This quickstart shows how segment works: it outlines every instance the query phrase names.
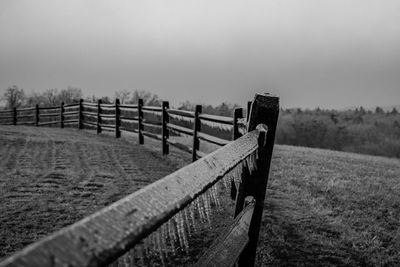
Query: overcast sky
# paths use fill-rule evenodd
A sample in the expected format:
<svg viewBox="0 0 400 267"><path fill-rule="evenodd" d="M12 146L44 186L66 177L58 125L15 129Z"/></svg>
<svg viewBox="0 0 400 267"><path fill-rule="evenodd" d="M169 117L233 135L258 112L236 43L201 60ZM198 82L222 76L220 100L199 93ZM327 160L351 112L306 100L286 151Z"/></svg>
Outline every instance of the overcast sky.
<svg viewBox="0 0 400 267"><path fill-rule="evenodd" d="M173 103L189 100L193 102L216 104L226 101L242 104L253 98L255 92L267 91L280 95L283 107L312 107L339 108L353 106L368 106L400 104L400 1L384 0L266 0L262 1L206 0L115 1L53 0L0 0L0 90L4 91L8 86L16 84L28 91L71 86L83 88L85 95L114 95L113 91L125 89L146 89Z"/></svg>

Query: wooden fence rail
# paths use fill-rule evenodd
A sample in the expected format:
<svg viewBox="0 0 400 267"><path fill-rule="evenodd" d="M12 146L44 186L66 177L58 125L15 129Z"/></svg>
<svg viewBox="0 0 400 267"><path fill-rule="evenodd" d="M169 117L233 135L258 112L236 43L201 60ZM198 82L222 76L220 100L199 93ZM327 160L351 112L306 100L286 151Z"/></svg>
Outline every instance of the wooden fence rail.
<svg viewBox="0 0 400 267"><path fill-rule="evenodd" d="M145 106L143 100L139 99L137 104L120 104L117 98L114 104L103 104L99 99L97 103L85 102L81 99L78 103L70 104L61 103L61 106L45 107L41 107L37 105L31 108L24 108L0 111L0 124L47 126L58 125L62 128L66 125L70 126L76 124L79 130L86 128L96 130L97 134L107 131L114 131L116 139L121 136L121 131L133 132L138 134L139 144L144 144L144 136L158 140L162 140L161 149L163 155L168 155L170 144L192 154L192 160L194 161L205 154L200 151L200 140L220 146L224 145L231 141L236 139L241 136L239 129L241 125L239 120L243 119L243 110L240 108L234 110L233 117L228 117L206 114L201 113L202 106L197 105L195 111L180 110L170 108L168 102L164 101L160 107L156 106ZM232 127L232 134L231 138L225 139L215 136L210 135L201 131L202 124L212 123L216 127L227 125ZM191 147L184 144L180 144L170 139L171 137L182 134L191 136L193 141ZM192 125L191 129L184 125L178 125L181 120L187 121ZM147 116L153 116L149 120Z"/></svg>
<svg viewBox="0 0 400 267"><path fill-rule="evenodd" d="M254 262L263 209L264 202L279 110L279 99L269 95L257 94L252 105L246 134L238 138L234 141L167 176L135 192L88 217L49 236L29 246L0 263L0 267L25 266L106 266L115 262L127 262L132 255L126 253L143 243L158 246L154 248L162 255L159 237L166 238L166 232L172 245L177 241L175 237L179 236L179 243L186 244L182 234L188 231L183 215L187 209L199 201L202 195L215 189L216 184L221 180L226 184L237 183L236 205L232 223L224 230L208 249L204 251L196 266L253 266ZM158 233L158 241L143 242L153 233ZM174 227L171 221L181 217L182 225ZM196 108L195 117L199 118L201 108ZM168 107L164 102L161 112L167 111ZM199 215L205 211L198 208ZM168 121L162 128L167 129Z"/></svg>

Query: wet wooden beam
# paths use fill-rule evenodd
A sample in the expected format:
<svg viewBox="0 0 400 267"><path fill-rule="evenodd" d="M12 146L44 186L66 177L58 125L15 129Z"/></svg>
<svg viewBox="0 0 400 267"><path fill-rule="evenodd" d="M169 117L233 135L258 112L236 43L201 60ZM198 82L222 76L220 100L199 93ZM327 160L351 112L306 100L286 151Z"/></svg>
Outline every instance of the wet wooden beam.
<svg viewBox="0 0 400 267"><path fill-rule="evenodd" d="M238 259L242 251L248 243L249 239L248 232L252 216L254 209L254 202L252 202L239 214L228 228L226 228L222 234L220 234L218 238L214 240L213 244L209 247L194 266L199 267L207 266L214 267L227 267L234 266Z"/></svg>

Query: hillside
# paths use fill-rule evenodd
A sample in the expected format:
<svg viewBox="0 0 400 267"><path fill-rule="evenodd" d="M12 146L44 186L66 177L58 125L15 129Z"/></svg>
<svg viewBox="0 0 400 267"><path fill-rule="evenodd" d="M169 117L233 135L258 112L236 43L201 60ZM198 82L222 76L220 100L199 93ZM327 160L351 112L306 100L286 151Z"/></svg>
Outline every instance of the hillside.
<svg viewBox="0 0 400 267"><path fill-rule="evenodd" d="M257 265L278 266L349 266L400 265L400 194L400 160L317 149L277 145L275 147L257 258ZM159 143L145 139L145 146L136 145L135 138L123 138L118 140L109 136L97 136L91 132L79 131L75 129L59 129L0 126L0 184L1 258L47 234L73 222L149 183L162 177L189 162L189 155L173 149L171 155L165 158L161 157Z"/></svg>
<svg viewBox="0 0 400 267"><path fill-rule="evenodd" d="M287 146L276 146L273 159L262 229L262 240L259 247L258 263L263 265L282 266L373 266L379 265L400 266L400 160L317 149Z"/></svg>

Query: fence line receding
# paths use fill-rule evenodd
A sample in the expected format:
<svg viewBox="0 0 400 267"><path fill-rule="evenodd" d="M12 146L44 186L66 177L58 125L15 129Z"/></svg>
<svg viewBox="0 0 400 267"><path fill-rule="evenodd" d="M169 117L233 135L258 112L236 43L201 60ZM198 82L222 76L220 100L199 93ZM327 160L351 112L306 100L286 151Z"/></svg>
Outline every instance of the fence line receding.
<svg viewBox="0 0 400 267"><path fill-rule="evenodd" d="M61 230L29 246L0 263L0 267L11 266L114 266L147 265L156 258L160 265L168 265L168 259L178 246L187 251L190 246L190 236L195 230L199 221L211 221L213 209L217 209L221 203L221 188L225 188L236 202L231 224L228 225L198 259L196 266L232 266L236 263L240 266L253 266L254 262L273 147L279 108L279 98L257 93L252 105L246 133L232 142L165 177L139 190L72 225ZM99 110L102 106L101 101L95 105L90 105L80 102L78 117L85 116L83 112L89 107ZM144 110L163 113L164 118L168 112L168 107L165 102L160 110L152 107ZM117 104L113 106L108 106L110 115L119 113ZM140 122L140 105L127 109L135 109ZM201 119L200 110L196 109L193 119ZM98 113L93 125L99 130ZM164 134L167 130L169 122L161 125ZM115 117L114 122L109 124L119 127ZM193 134L197 131L194 125Z"/></svg>

